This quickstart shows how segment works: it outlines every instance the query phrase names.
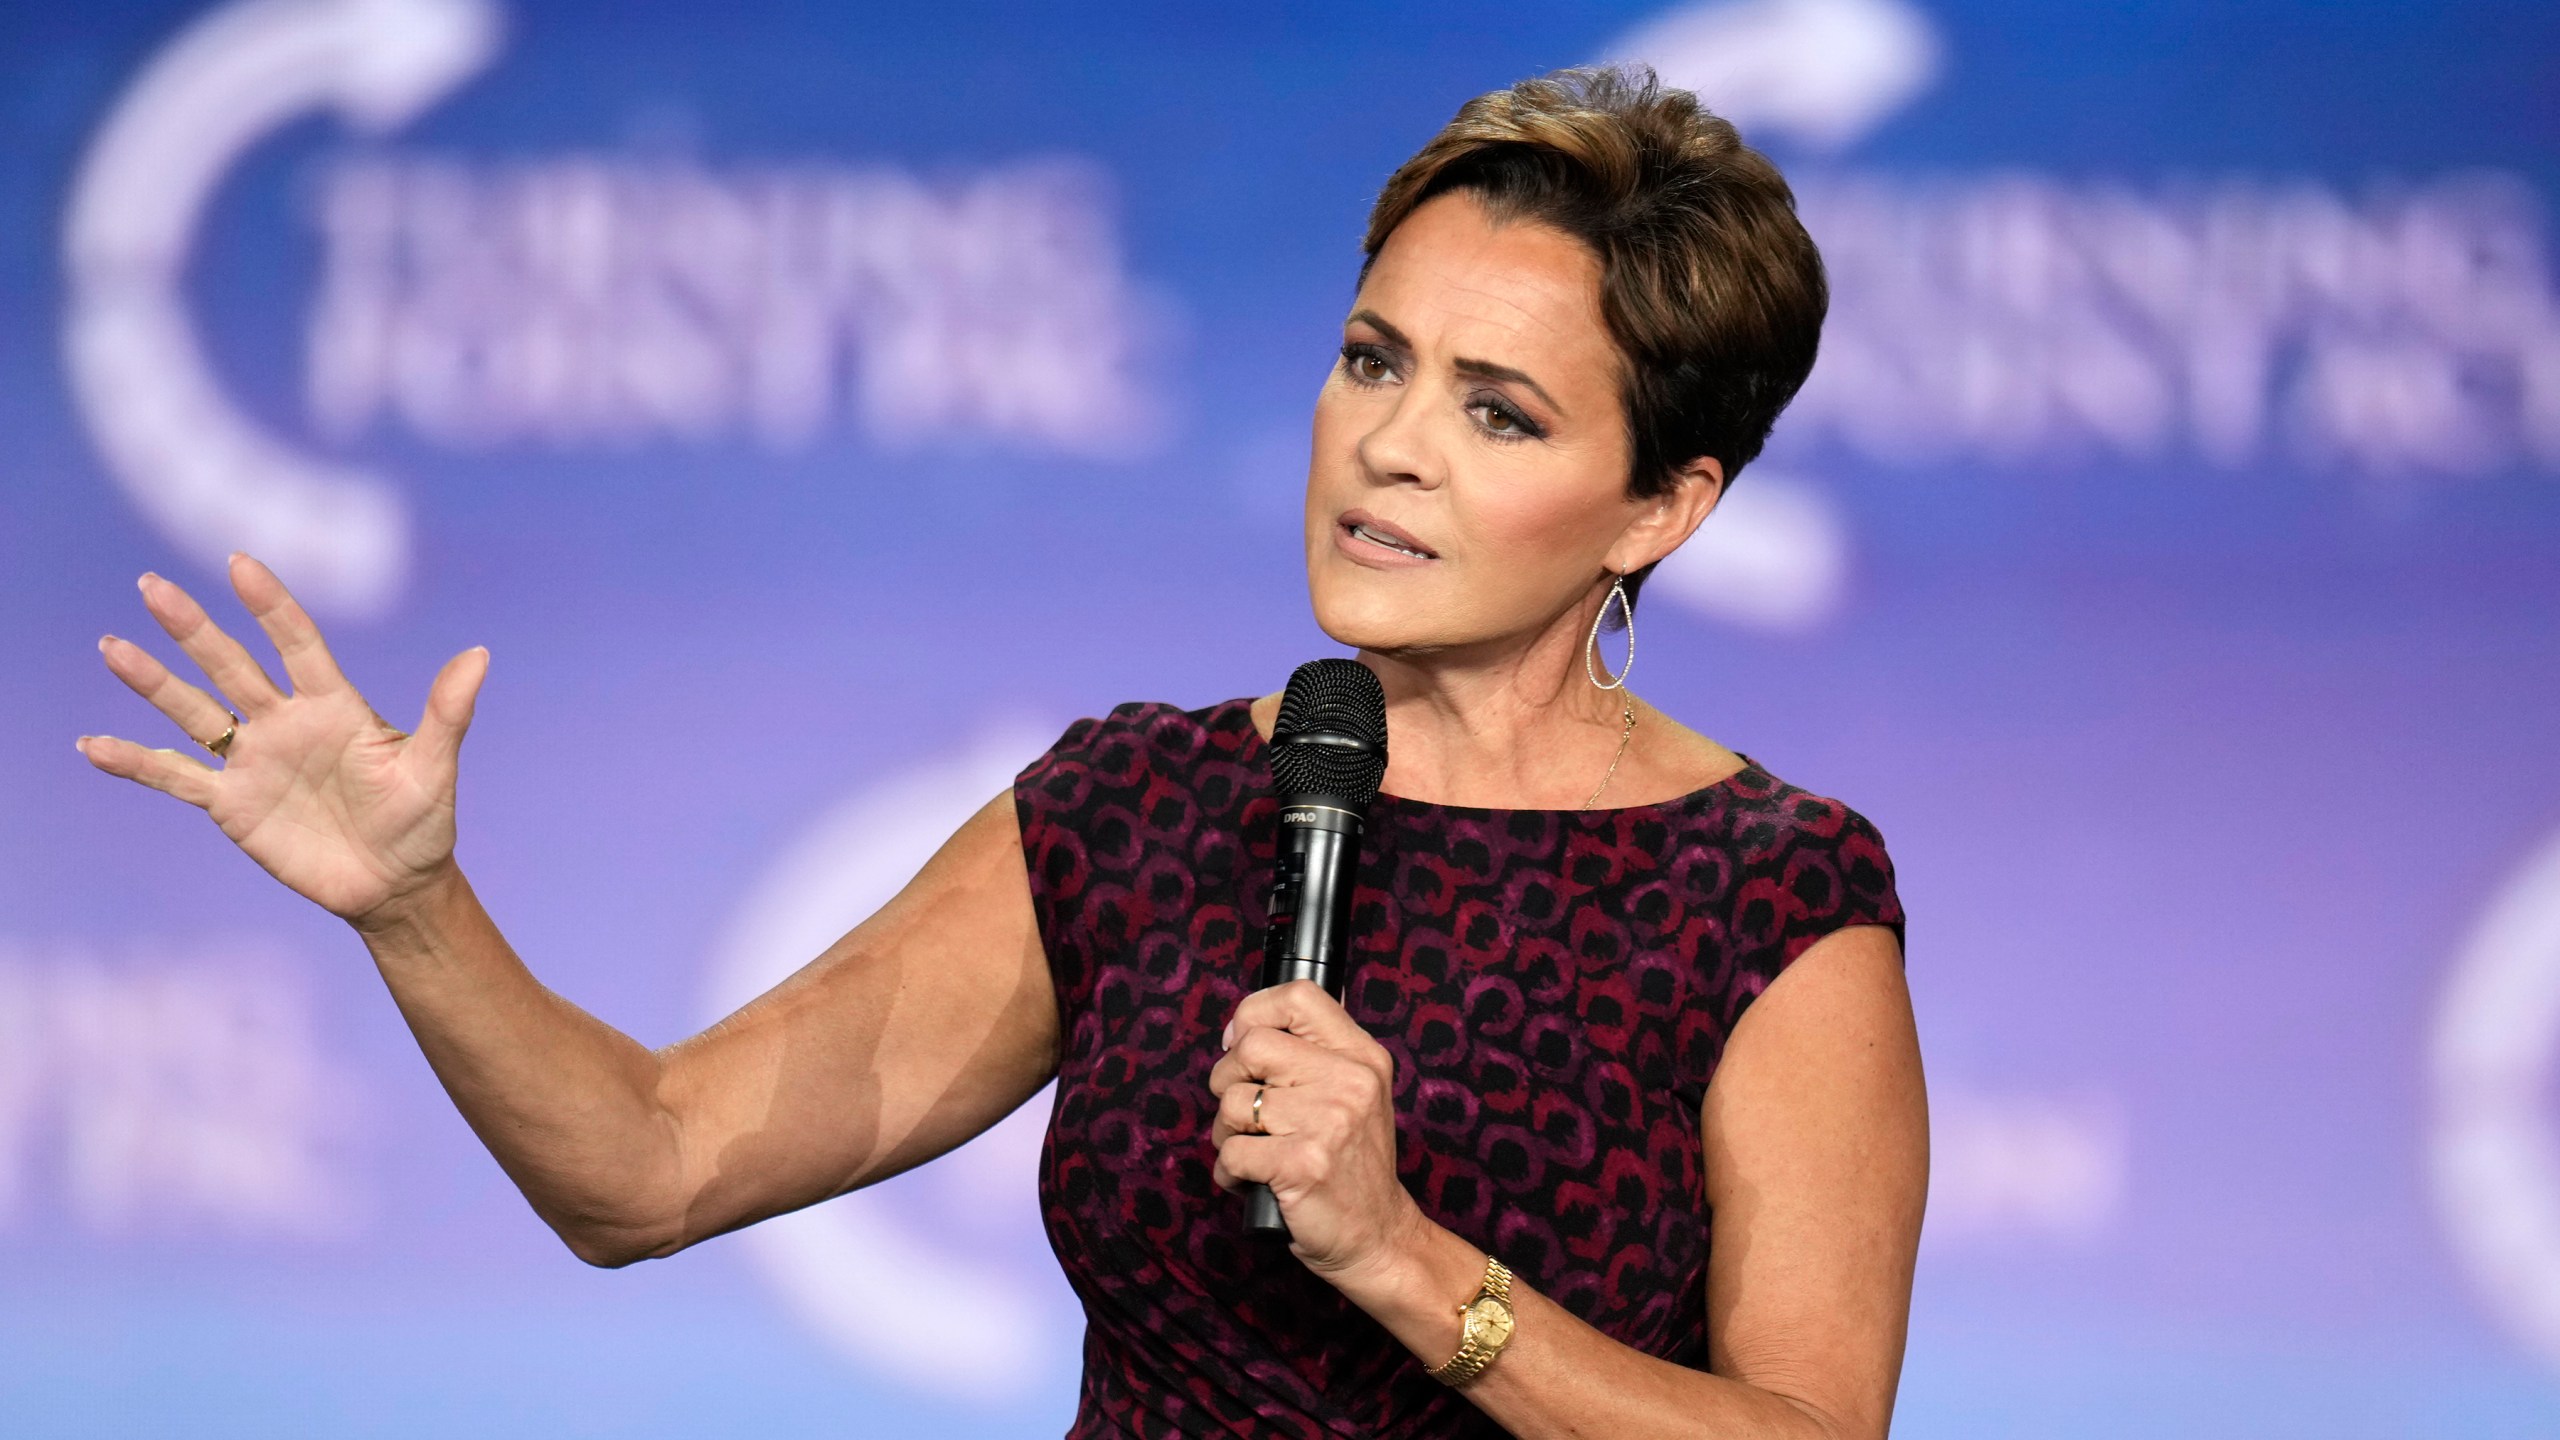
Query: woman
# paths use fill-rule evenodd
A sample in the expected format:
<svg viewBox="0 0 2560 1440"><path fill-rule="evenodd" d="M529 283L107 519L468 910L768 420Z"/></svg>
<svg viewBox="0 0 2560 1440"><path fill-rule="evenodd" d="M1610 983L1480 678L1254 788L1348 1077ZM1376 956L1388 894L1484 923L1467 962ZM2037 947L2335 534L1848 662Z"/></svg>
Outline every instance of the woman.
<svg viewBox="0 0 2560 1440"><path fill-rule="evenodd" d="M177 679L137 645L103 640L108 667L225 762L222 769L103 736L80 742L93 764L201 805L261 866L356 927L453 1100L537 1210L583 1260L618 1266L859 1187L949 1151L1058 1079L1040 1182L1049 1231L1089 1314L1079 1434L1882 1436L1891 1416L1925 1181L1925 1111L1889 864L1866 822L1635 701L1597 656L1605 619L1630 623L1643 576L1703 521L1809 370L1825 299L1818 260L1776 172L1687 96L1620 73L1563 72L1474 100L1382 192L1340 359L1317 400L1306 514L1307 572L1317 620L1382 679L1394 738L1357 891L1353 985L1343 1004L1304 984L1248 994L1273 846L1263 755L1278 697L1189 711L1134 705L1077 726L962 828L895 900L786 982L702 1035L654 1054L544 989L511 951L452 859L456 758L489 657L466 650L438 674L414 736L382 723L337 670L314 627L271 572L235 556L231 582L282 655L288 695L175 584L145 576L146 606L230 703ZM1292 1235L1286 1248L1243 1238L1235 1189L1259 1180L1275 1190Z"/></svg>

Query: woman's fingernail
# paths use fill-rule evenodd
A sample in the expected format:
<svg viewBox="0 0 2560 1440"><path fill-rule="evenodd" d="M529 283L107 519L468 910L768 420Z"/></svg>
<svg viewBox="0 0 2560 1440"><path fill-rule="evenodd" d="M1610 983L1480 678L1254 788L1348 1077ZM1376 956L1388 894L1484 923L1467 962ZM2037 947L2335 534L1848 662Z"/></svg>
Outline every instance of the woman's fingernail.
<svg viewBox="0 0 2560 1440"><path fill-rule="evenodd" d="M1221 1041L1222 1050L1232 1049L1233 1041L1233 1023L1231 1020L1222 1032Z"/></svg>

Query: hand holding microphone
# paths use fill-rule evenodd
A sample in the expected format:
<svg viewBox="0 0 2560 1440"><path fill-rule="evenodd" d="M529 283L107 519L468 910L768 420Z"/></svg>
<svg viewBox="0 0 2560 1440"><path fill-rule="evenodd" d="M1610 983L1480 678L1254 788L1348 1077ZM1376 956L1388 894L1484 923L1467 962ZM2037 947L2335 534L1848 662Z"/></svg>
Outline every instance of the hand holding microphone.
<svg viewBox="0 0 2560 1440"><path fill-rule="evenodd" d="M1337 1283L1387 1257L1410 1253L1412 1232L1426 1220L1399 1177L1393 1058L1336 1000L1308 980L1257 991L1240 1002L1228 1033L1234 1043L1211 1073L1210 1087L1220 1098L1211 1135L1218 1157L1212 1178L1230 1190L1256 1180L1245 1191L1257 1201L1268 1195L1275 1215L1284 1196L1289 1214L1285 1228L1247 1231L1285 1239L1305 1265Z"/></svg>

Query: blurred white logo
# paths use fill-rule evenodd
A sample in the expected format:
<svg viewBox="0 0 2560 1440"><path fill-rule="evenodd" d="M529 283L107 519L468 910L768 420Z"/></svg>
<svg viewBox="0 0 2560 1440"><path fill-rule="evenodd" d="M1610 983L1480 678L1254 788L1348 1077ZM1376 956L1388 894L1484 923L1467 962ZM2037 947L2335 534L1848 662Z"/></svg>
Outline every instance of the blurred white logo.
<svg viewBox="0 0 2560 1440"><path fill-rule="evenodd" d="M2321 180L2241 178L2173 185L2067 181L2031 172L1913 177L1805 165L1791 174L1801 215L1823 253L1832 293L1818 365L1777 430L1785 466L1824 441L1882 467L1961 463L2057 468L2075 460L2166 461L2188 454L2231 469L2282 459L2342 474L2367 487L2529 466L2560 470L2560 317L2535 188L2511 173L2476 173L2350 195ZM1646 62L1757 140L1835 153L1868 136L1935 82L1945 49L1933 23L1906 0L1718 0L1673 8L1606 47L1608 59ZM1753 473L1740 479L1730 504L1659 572L1664 594L1720 619L1779 629L1811 626L1835 610L1848 568L1847 526L1817 488Z"/></svg>
<svg viewBox="0 0 2560 1440"><path fill-rule="evenodd" d="M1820 151L1840 150L1871 132L1883 119L1926 90L1937 77L1943 46L1926 14L1901 0L1715 0L1673 9L1622 37L1605 51L1608 60L1647 62L1665 83L1692 91L1756 142L1774 134Z"/></svg>
<svg viewBox="0 0 2560 1440"><path fill-rule="evenodd" d="M292 970L264 952L140 947L112 958L81 949L0 944L0 1222L43 1201L59 1202L87 1230L103 1234L214 1229L309 1239L341 1235L355 1220L355 1198L341 1150L353 1119L353 1078L324 1056L306 988Z"/></svg>
<svg viewBox="0 0 2560 1440"><path fill-rule="evenodd" d="M326 272L309 324L309 402L322 430L347 437L384 418L443 444L639 442L744 431L776 451L805 446L846 411L890 445L955 434L995 437L1077 455L1129 454L1155 436L1153 399L1135 379L1139 347L1166 307L1126 279L1111 222L1108 179L1092 165L1051 159L932 185L898 170L824 163L714 169L682 160L582 154L498 164L415 155L341 162L327 174L320 209Z"/></svg>
<svg viewBox="0 0 2560 1440"><path fill-rule="evenodd" d="M2105 1097L1989 1093L1952 1087L1930 1098L1930 1173L1927 1238L1934 1245L1978 1243L2005 1247L2029 1236L2064 1242L2089 1240L2107 1231L2120 1213L2130 1170L2130 1142L2120 1106Z"/></svg>
<svg viewBox="0 0 2560 1440"><path fill-rule="evenodd" d="M1745 626L1781 631L1807 629L1830 617L1844 597L1849 565L1847 531L1835 504L1805 481L1754 467L1745 471L1700 530L1659 564L1646 592L1665 594L1702 613Z"/></svg>
<svg viewBox="0 0 2560 1440"><path fill-rule="evenodd" d="M308 321L307 398L320 431L343 440L386 417L439 444L628 442L747 431L774 448L805 444L840 412L891 444L938 436L995 437L1077 455L1125 455L1158 436L1154 397L1138 380L1140 346L1170 308L1124 275L1102 175L1090 165L1056 159L933 183L887 168L808 162L727 168L590 155L488 161L375 154L330 166L321 191L324 278ZM109 469L148 517L188 555L211 566L243 547L274 563L318 610L379 614L399 597L409 562L408 507L384 478L275 436L226 396L194 328L181 285L203 211L234 164L281 127L323 112L374 138L407 124L497 57L503 24L496 0L231 0L180 31L125 89L80 163L66 213L64 351L74 400Z"/></svg>
<svg viewBox="0 0 2560 1440"><path fill-rule="evenodd" d="M737 1241L795 1314L842 1353L886 1378L953 1399L999 1406L1075 1372L1082 1317L1040 1229L1035 1168L1051 1105L1046 1089L988 1132L938 1160L876 1186L748 1228ZM991 732L955 756L914 769L850 799L812 825L776 862L742 904L709 974L707 1015L722 1018L796 971L895 895L965 820L1001 792L1056 733L1009 727Z"/></svg>
<svg viewBox="0 0 2560 1440"><path fill-rule="evenodd" d="M305 600L340 613L378 613L397 595L406 574L408 521L401 499L377 476L310 455L266 431L227 399L198 340L180 286L202 212L233 163L278 128L317 112L331 112L362 133L383 134L406 123L494 57L500 22L491 0L236 0L189 25L146 66L106 119L76 173L67 210L65 355L73 396L110 469L163 532L195 559L216 567L231 548L252 549L291 577Z"/></svg>
<svg viewBox="0 0 2560 1440"><path fill-rule="evenodd" d="M2529 858L2494 901L2457 960L2436 1014L2431 1041L2433 1100L2429 1156L2437 1199L2456 1252L2499 1317L2549 1365L2560 1369L2560 1104L2560 925L2560 836Z"/></svg>
<svg viewBox="0 0 2560 1440"><path fill-rule="evenodd" d="M2187 454L2233 469L2282 458L2353 476L2470 475L2526 464L2560 468L2560 327L2537 196L2520 178L2488 172L2349 195L2322 181L2240 178L2176 187L2066 181L2031 173L1913 178L1849 172L1798 174L1800 207L1830 271L1833 301L1816 370L1781 428L1793 442L1822 436L1879 465L1903 466L1975 459L2009 466L2097 457L2150 462Z"/></svg>

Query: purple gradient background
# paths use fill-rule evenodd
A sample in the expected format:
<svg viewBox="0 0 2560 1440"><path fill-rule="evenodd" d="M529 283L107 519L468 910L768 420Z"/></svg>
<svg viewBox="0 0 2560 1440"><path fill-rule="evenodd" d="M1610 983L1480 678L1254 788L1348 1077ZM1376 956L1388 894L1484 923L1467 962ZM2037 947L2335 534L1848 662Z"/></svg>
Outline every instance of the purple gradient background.
<svg viewBox="0 0 2560 1440"><path fill-rule="evenodd" d="M1910 1435L2520 1435L2560 1431L2560 1381L2492 1318L2457 1265L2424 1183L2423 1037L2449 960L2501 881L2560 821L2560 476L2532 468L2379 487L2312 467L2036 460L1886 468L1791 439L1782 423L1771 464L1820 476L1850 524L1855 568L1841 610L1811 633L1768 636L1648 604L1640 687L1651 701L1877 820L1899 862L1924 1039L1936 1087L2106 1097L2126 1120L2123 1203L2095 1236L1933 1241L1924 1256L1899 1433ZM621 147L676 123L711 161L815 154L936 170L1066 151L1115 175L1129 271L1179 307L1143 371L1176 417L1162 450L1132 462L1067 461L1003 444L883 451L847 427L796 457L726 443L454 452L380 426L352 451L399 476L420 520L415 586L390 617L331 629L343 665L399 721L447 654L485 642L495 663L464 762L464 863L545 981L650 1044L698 1029L706 960L771 858L828 807L1008 715L1055 723L1137 697L1199 704L1265 689L1329 644L1306 615L1287 475L1252 461L1301 429L1351 279L1366 196L1465 95L1596 52L1644 6L1420 7L1358 18L1148 6L1108 15L969 5L867 15L763 0L741 7L524 5L499 64L399 136L399 146L493 156ZM325 1052L356 1080L362 1219L338 1239L267 1238L178 1223L101 1234L64 1207L40 1163L0 1230L0 1417L5 1434L1025 1434L1064 1425L1072 1371L996 1414L907 1392L813 1339L723 1240L664 1264L592 1273L556 1246L452 1112L344 929L266 881L195 815L92 774L68 741L91 730L168 740L93 658L97 634L147 625L128 587L149 567L213 593L110 481L69 406L57 351L60 207L76 153L125 80L194 7L118 3L0 13L0 754L0 942L111 953L220 939L272 949L310 986ZM2528 6L2040 6L1934 3L1950 58L1937 87L1850 158L1864 170L2156 177L2241 172L2338 184L2496 166L2560 194L2560 17ZM317 251L296 196L342 140L317 122L282 133L236 170L207 219L189 293L227 384L281 433L302 435L300 333Z"/></svg>

